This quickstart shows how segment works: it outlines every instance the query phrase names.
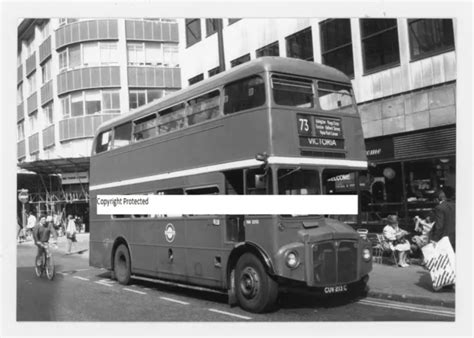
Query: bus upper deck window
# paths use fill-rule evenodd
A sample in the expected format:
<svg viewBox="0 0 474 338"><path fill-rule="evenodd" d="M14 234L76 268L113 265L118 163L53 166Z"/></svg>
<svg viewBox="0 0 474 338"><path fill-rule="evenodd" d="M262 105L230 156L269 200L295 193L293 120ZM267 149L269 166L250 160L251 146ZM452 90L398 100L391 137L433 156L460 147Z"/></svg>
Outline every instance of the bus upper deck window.
<svg viewBox="0 0 474 338"><path fill-rule="evenodd" d="M111 137L111 130L109 130L100 133L97 139L96 148L96 154L106 151L108 151L110 148L112 138Z"/></svg>
<svg viewBox="0 0 474 338"><path fill-rule="evenodd" d="M138 120L134 122L134 129L133 134L135 142L153 137L157 135L157 131L156 126L157 122L156 113L151 115L147 116Z"/></svg>
<svg viewBox="0 0 474 338"><path fill-rule="evenodd" d="M132 124L133 123L130 122L126 123L116 127L114 133L114 138L113 147L116 148L120 147L125 146L131 143L132 133Z"/></svg>
<svg viewBox="0 0 474 338"><path fill-rule="evenodd" d="M344 109L344 111L355 113L355 109L351 109L353 104L351 88L347 86L336 84L320 81L318 81L318 92L319 102L321 109L325 110L329 110L342 109L345 107L350 109Z"/></svg>
<svg viewBox="0 0 474 338"><path fill-rule="evenodd" d="M276 104L280 105L305 108L312 108L314 105L314 98L312 81L308 79L304 79L286 76L280 76L274 75L272 78L272 86L274 99Z"/></svg>
<svg viewBox="0 0 474 338"><path fill-rule="evenodd" d="M254 76L249 78L243 79L229 84L225 86L224 91L225 102L224 103L224 113L229 114L260 106L265 103L265 99L264 80L258 76Z"/></svg>

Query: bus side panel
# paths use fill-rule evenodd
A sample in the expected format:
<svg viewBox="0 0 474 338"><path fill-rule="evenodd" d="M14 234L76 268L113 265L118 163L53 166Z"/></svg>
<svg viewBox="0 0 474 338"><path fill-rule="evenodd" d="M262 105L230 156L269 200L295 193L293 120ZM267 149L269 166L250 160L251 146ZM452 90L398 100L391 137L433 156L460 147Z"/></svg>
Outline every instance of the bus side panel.
<svg viewBox="0 0 474 338"><path fill-rule="evenodd" d="M169 218L157 219L158 236L154 242L156 246L156 254L153 259L149 259L156 264L154 270L157 276L161 278L170 279L176 281L187 281L186 257L185 220L180 218ZM172 240L166 240L165 231L171 227L174 228L175 234Z"/></svg>
<svg viewBox="0 0 474 338"><path fill-rule="evenodd" d="M94 185L121 181L133 178L148 176L185 169L202 167L211 164L224 163L247 159L254 159L257 153L269 151L268 138L268 124L266 110L261 107L244 113L239 113L202 125L197 125L184 131L180 131L134 144L129 147L112 150L92 157L91 162L91 169L90 186ZM216 148L216 140L219 140L219 146Z"/></svg>
<svg viewBox="0 0 474 338"><path fill-rule="evenodd" d="M225 276L225 266L223 262L227 260L223 245L223 233L225 226L225 217L221 216L197 216L186 219L186 244L187 248L186 253L187 269L190 281L204 286L223 287Z"/></svg>

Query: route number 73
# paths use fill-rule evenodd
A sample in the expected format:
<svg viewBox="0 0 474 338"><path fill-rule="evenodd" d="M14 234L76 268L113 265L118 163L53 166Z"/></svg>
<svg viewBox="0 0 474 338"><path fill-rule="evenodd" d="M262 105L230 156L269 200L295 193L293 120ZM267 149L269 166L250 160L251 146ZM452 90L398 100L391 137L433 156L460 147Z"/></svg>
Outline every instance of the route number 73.
<svg viewBox="0 0 474 338"><path fill-rule="evenodd" d="M308 118L300 117L298 117L298 125L299 133L302 134L311 134L310 126Z"/></svg>

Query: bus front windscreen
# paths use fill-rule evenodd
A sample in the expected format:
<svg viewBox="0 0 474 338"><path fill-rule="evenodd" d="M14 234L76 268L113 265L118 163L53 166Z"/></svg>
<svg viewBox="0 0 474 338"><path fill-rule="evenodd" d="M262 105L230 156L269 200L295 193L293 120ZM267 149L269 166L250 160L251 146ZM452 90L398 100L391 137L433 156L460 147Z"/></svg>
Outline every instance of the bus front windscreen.
<svg viewBox="0 0 474 338"><path fill-rule="evenodd" d="M301 167L296 167L294 168L287 168L278 170L278 188L279 194L284 195L315 195L320 194L320 182L318 170L301 169Z"/></svg>

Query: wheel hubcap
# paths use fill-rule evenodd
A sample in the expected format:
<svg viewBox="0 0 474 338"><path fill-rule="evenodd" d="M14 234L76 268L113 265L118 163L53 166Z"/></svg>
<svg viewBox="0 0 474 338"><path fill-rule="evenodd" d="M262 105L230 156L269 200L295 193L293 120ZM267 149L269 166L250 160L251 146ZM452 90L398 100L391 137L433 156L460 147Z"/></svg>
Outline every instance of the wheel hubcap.
<svg viewBox="0 0 474 338"><path fill-rule="evenodd" d="M260 286L260 279L257 272L251 267L246 267L243 271L241 275L240 282L240 288L242 295L248 299L254 298L258 294Z"/></svg>

